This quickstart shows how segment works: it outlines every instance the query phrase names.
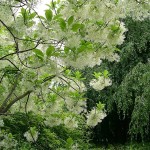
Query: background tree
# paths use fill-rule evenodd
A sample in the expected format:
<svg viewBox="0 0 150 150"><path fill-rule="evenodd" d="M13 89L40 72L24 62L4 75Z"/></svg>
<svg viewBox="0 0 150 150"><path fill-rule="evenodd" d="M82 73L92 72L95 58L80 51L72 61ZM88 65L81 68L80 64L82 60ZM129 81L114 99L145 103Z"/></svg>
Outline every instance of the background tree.
<svg viewBox="0 0 150 150"><path fill-rule="evenodd" d="M150 126L149 122L150 112L149 92L150 88L149 83L150 85L150 80L149 76L150 72L149 67L150 49L149 48L150 34L148 31L150 27L149 20L150 19L146 19L142 22L133 20L132 18L125 19L125 23L128 29L128 32L126 32L126 37L125 42L118 48L122 50L118 52L121 55L120 62L116 63L111 63L107 61L103 63L101 67L95 67L93 71L102 71L106 68L111 74L111 78L113 83L112 86L106 88L99 92L95 91L92 89L87 92L87 96L95 102L89 100L89 107L94 104L100 100L103 103L105 103L108 114L106 118L104 119L102 123L95 127L93 131L94 131L93 136L95 141L104 143L107 142L113 143L114 142L125 142L130 139L137 140L143 140L148 141L150 137L149 136L150 132L149 128Z"/></svg>

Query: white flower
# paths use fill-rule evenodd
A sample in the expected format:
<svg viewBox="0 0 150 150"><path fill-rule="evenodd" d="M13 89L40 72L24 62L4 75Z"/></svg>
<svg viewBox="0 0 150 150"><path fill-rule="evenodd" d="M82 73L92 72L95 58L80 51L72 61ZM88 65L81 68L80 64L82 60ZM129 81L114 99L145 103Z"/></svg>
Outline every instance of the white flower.
<svg viewBox="0 0 150 150"><path fill-rule="evenodd" d="M76 59L75 61L74 57L71 56L71 54L67 56L64 60L64 62L65 62L67 66L71 66L78 69L84 69L86 67L94 67L96 65L100 65L102 61L100 59L99 55L97 53L93 52L84 52L80 53Z"/></svg>
<svg viewBox="0 0 150 150"><path fill-rule="evenodd" d="M57 84L58 86L59 84L59 83L64 85L69 86L69 87L68 91L71 92L78 91L83 92L87 90L83 82L76 79L69 77L71 78L67 78L63 76L59 76L58 78L53 79L51 84L50 87L52 87Z"/></svg>
<svg viewBox="0 0 150 150"><path fill-rule="evenodd" d="M66 104L67 104L67 108L70 110L74 107L75 103L75 100L71 98L67 97L65 100Z"/></svg>
<svg viewBox="0 0 150 150"><path fill-rule="evenodd" d="M107 59L112 62L114 61L119 62L120 60L120 56L116 53L111 53L107 55Z"/></svg>
<svg viewBox="0 0 150 150"><path fill-rule="evenodd" d="M66 127L71 128L77 128L78 127L78 123L75 119L74 117L66 117L64 120L64 125L65 123Z"/></svg>
<svg viewBox="0 0 150 150"><path fill-rule="evenodd" d="M75 114L79 114L84 111L85 113L86 109L86 101L81 100L83 101L78 101L74 107L73 106L72 110L69 111L71 111L75 113Z"/></svg>
<svg viewBox="0 0 150 150"><path fill-rule="evenodd" d="M6 21L4 22L6 25L10 25L13 19L12 14L10 7L6 5L1 5L0 3L0 18L2 21Z"/></svg>
<svg viewBox="0 0 150 150"><path fill-rule="evenodd" d="M79 114L83 111L85 111L86 105L86 101L82 100L79 100L77 101L71 98L67 97L65 100L65 101L67 105L68 110L75 113L75 114Z"/></svg>
<svg viewBox="0 0 150 150"><path fill-rule="evenodd" d="M24 133L24 138L25 136L28 142L33 142L37 141L38 137L38 133L39 135L38 131L36 131L34 127L31 127L30 130Z"/></svg>
<svg viewBox="0 0 150 150"><path fill-rule="evenodd" d="M87 90L83 82L81 81L79 81L74 79L69 81L70 83L69 91L73 91L78 90L81 92L83 92Z"/></svg>
<svg viewBox="0 0 150 150"><path fill-rule="evenodd" d="M62 119L57 117L50 117L46 118L47 119L43 122L47 125L51 127L56 126L57 126L63 123Z"/></svg>
<svg viewBox="0 0 150 150"><path fill-rule="evenodd" d="M99 124L102 120L103 119L106 117L106 113L102 112L104 111L98 111L100 110L93 109L87 116L87 125L90 126L96 126L98 122Z"/></svg>
<svg viewBox="0 0 150 150"><path fill-rule="evenodd" d="M112 83L112 81L108 78L103 77L105 76L101 76L97 79L92 79L90 82L90 86L91 86L96 90L98 91L104 89L106 87L111 85Z"/></svg>
<svg viewBox="0 0 150 150"><path fill-rule="evenodd" d="M49 109L48 107L48 112L51 113L59 112L61 110L62 104L60 100L56 100L55 102L51 102Z"/></svg>
<svg viewBox="0 0 150 150"><path fill-rule="evenodd" d="M75 48L79 47L80 41L81 39L82 38L76 35L72 35L72 36L68 38L67 42L64 44L67 46L71 48L77 47Z"/></svg>

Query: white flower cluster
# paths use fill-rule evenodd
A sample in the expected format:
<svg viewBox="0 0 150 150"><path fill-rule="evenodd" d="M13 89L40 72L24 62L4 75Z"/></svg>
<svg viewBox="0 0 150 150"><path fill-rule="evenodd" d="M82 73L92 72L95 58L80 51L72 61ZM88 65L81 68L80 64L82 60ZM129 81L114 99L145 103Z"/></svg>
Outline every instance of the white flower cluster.
<svg viewBox="0 0 150 150"><path fill-rule="evenodd" d="M67 127L72 129L73 128L77 128L78 126L78 121L75 120L77 119L73 118L75 117L69 116L64 119L64 123L66 126Z"/></svg>
<svg viewBox="0 0 150 150"><path fill-rule="evenodd" d="M63 3L64 6L61 12L65 19L67 20L70 16L74 16L74 20L79 20L78 21L78 23L83 25L84 27L84 31L82 32L87 33L83 36L81 36L78 32L72 33L72 30L67 30L63 32L59 32L57 35L58 37L60 36L65 37L64 44L64 45L69 47L70 48L74 47L78 48L81 39L95 43L101 45L100 48L95 49L90 51L89 50L88 48L84 50L84 52L79 53L76 51L71 52L64 58L62 58L65 63L65 65L75 67L73 68L79 69L83 69L86 67L93 67L96 65L100 65L102 61L104 52L106 52L104 58L109 60L111 61L115 61L113 60L119 61L119 57L118 55L114 53L114 48L111 48L123 43L124 39L124 34L126 31L126 29L123 23L119 21L119 18L124 17L124 13L122 10L121 5L121 1L118 1L117 4L113 1L111 3L110 0L97 0L99 1L89 0L91 1L86 1L86 2L80 9L80 7L76 10L74 9L74 5L71 3L76 3L75 1L73 2ZM66 14L66 13L68 9L71 14ZM109 49L109 53L107 53L107 49ZM76 21L75 22L72 23L76 23ZM70 27L67 28L70 29Z"/></svg>
<svg viewBox="0 0 150 150"><path fill-rule="evenodd" d="M111 53L107 55L107 59L111 62L114 61L119 62L120 60L120 56L116 53L111 54Z"/></svg>
<svg viewBox="0 0 150 150"><path fill-rule="evenodd" d="M87 90L83 82L75 79L71 80L70 79L69 84L70 84L69 91L74 91L79 90L77 91L83 92Z"/></svg>
<svg viewBox="0 0 150 150"><path fill-rule="evenodd" d="M11 24L11 27L14 28L17 33L17 36L21 37L25 34L28 34L29 33L27 29L27 27L24 22L24 19L21 17L17 17L15 21ZM20 44L22 44L21 42Z"/></svg>
<svg viewBox="0 0 150 150"><path fill-rule="evenodd" d="M81 53L77 56L76 60L72 59L72 57L68 56L64 59L65 62L67 66L71 66L78 69L84 69L86 67L94 67L96 65L100 65L102 61L100 59L99 55L96 54L98 53L92 52L83 52Z"/></svg>
<svg viewBox="0 0 150 150"><path fill-rule="evenodd" d="M3 132L0 130L0 140L1 138L0 143L0 149L2 150L6 150L13 149L11 150L16 149L17 143L18 145L17 141L16 141L11 133L8 134Z"/></svg>
<svg viewBox="0 0 150 150"><path fill-rule="evenodd" d="M111 22L109 23L109 27L108 27L110 31L108 34L106 40L105 38L105 43L110 47L115 44L116 45L121 45L124 41L124 37L125 39L124 33L128 30L125 28L125 24L124 23L117 20L118 21Z"/></svg>
<svg viewBox="0 0 150 150"><path fill-rule="evenodd" d="M50 114L56 113L61 111L62 109L63 104L63 100L59 99L58 99L54 102L48 102L44 109L44 110Z"/></svg>
<svg viewBox="0 0 150 150"><path fill-rule="evenodd" d="M75 1L73 2L63 3L64 6L61 12L63 16L66 20L71 16L74 16L74 20L78 20L81 24L85 26L84 31L85 35L81 38L87 41L91 41L94 43L99 43L104 46L110 49L110 53L106 53L106 54L105 58L111 61L115 61L113 60L119 61L119 55L115 54L112 48L112 46L114 46L122 44L124 40L124 34L127 30L125 27L124 23L119 21L120 18L124 18L127 14L136 18L141 19L145 18L149 16L148 6L149 6L148 0L141 1L141 0L138 1L134 0L121 0L117 1L103 0L94 1L96 0L89 0L85 2L85 4L80 7L76 10L74 9L74 5L71 3L76 3ZM98 56L97 53L101 53L101 49L97 50L96 55L96 57L94 51L90 53L87 49L83 52L78 54L78 56L74 56L74 53L70 53L64 60L67 66L71 66L78 69L82 69L87 66L88 67L92 67L101 63L101 59L100 54ZM59 36L61 34L66 35L64 44L68 46L73 47L79 45L80 37L78 33L77 33L73 35L71 31L68 30L63 32L64 33L59 32ZM65 14L68 10L71 14Z"/></svg>
<svg viewBox="0 0 150 150"><path fill-rule="evenodd" d="M0 6L1 4L5 5L9 5L12 6L10 5L14 6L18 4L19 4L20 1L18 0L0 0ZM32 8L36 6L40 1L41 3L41 0L34 0L30 1L26 1L26 5L30 8L32 7Z"/></svg>
<svg viewBox="0 0 150 150"><path fill-rule="evenodd" d="M92 79L90 82L90 86L92 87L97 91L104 89L106 87L111 85L112 83L112 81L108 78L103 77L105 76L101 76L97 79Z"/></svg>
<svg viewBox="0 0 150 150"><path fill-rule="evenodd" d="M60 126L58 125L63 124L63 122L61 118L55 117L50 116L49 118L48 116L44 122L45 124L51 127L56 126Z"/></svg>
<svg viewBox="0 0 150 150"><path fill-rule="evenodd" d="M0 20L2 20L6 25L10 25L13 19L12 14L10 7L6 5L1 5L0 3ZM1 25L1 24L0 23L0 25Z"/></svg>
<svg viewBox="0 0 150 150"><path fill-rule="evenodd" d="M51 83L50 87L54 87L52 86L62 84L69 87L68 90L68 92L72 92L77 91L83 92L87 90L83 82L78 80L74 78L62 76L58 76L58 77L53 79Z"/></svg>
<svg viewBox="0 0 150 150"><path fill-rule="evenodd" d="M103 122L101 121L106 117L106 113L101 110L94 109L92 110L91 110L87 116L87 125L93 127L97 125L97 123Z"/></svg>
<svg viewBox="0 0 150 150"><path fill-rule="evenodd" d="M68 47L73 48L75 47L78 48L80 44L81 40L80 42L81 38L79 35L71 34L73 35L69 35L71 36L66 38L68 38L66 44L64 44ZM70 34L70 33L69 32L69 34Z"/></svg>
<svg viewBox="0 0 150 150"><path fill-rule="evenodd" d="M150 20L150 14L149 7L150 9L150 4L149 0L124 0L122 4L122 8L126 14L132 17L133 19L138 20L144 20L145 18L149 18Z"/></svg>
<svg viewBox="0 0 150 150"><path fill-rule="evenodd" d="M78 101L74 99L68 97L68 98L65 99L65 100L68 110L76 114L79 114L83 111L85 111L86 105L86 101L84 100L78 100Z"/></svg>
<svg viewBox="0 0 150 150"><path fill-rule="evenodd" d="M6 31L1 30L0 38L1 40L0 39L0 44L1 46L5 46L12 45L13 44L13 40L10 38L10 34ZM9 50L9 53L12 53L13 51L14 50ZM1 28L1 24L0 26Z"/></svg>
<svg viewBox="0 0 150 150"><path fill-rule="evenodd" d="M24 133L24 138L25 136L28 142L33 142L37 141L38 137L38 133L39 135L38 131L35 130L34 127L31 127L30 130Z"/></svg>

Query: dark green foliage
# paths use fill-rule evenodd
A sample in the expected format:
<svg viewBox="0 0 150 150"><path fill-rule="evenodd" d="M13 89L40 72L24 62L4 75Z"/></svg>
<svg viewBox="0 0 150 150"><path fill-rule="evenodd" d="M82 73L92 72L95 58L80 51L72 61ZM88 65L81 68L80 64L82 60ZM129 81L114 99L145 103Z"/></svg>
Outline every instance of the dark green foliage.
<svg viewBox="0 0 150 150"><path fill-rule="evenodd" d="M150 109L150 63L142 64L144 63L138 63L126 76L119 87L118 91L114 96L114 101L115 99L117 105L118 111L122 110L124 114L128 114L131 115L130 129L129 132L133 135L137 136L139 134L141 135L142 139L149 135L149 125L150 119L149 121Z"/></svg>
<svg viewBox="0 0 150 150"><path fill-rule="evenodd" d="M126 27L127 25L128 30L124 44L120 46L121 52L119 52L121 59L119 63L113 62L109 62L105 61L100 68L95 66L94 71L101 71L107 69L111 74L111 78L113 82L112 86L106 88L99 92L97 92L91 89L86 93L89 99L88 104L89 110L96 102L100 101L106 104L106 108L108 115L101 124L94 128L93 139L98 142L101 142L107 145L107 143L112 142L126 142L130 138L138 140L150 140L150 120L149 122L150 116L150 31L149 33L150 26L150 22L148 19L142 22L136 21L131 20L131 17L125 20ZM89 80L94 77L89 76L88 79ZM90 71L86 70L85 75Z"/></svg>
<svg viewBox="0 0 150 150"><path fill-rule="evenodd" d="M49 127L44 124L44 119L39 115L40 116L35 115L31 112L27 113L29 114L21 113L17 113L11 116L7 116L3 118L5 126L0 128L7 133L11 133L16 141L18 142L16 149L21 150L30 150L28 149L35 150L55 150L61 148L66 148L68 144L69 140L67 139L71 139L73 142L72 144L78 143L80 148L85 150L88 149L89 144L86 143L88 143L87 139L88 139L84 129L73 129L75 130L69 129L67 128L62 125L53 127ZM28 142L24 136L24 133L29 130L30 127L36 127L36 128L39 133L39 134L38 138L36 142Z"/></svg>
<svg viewBox="0 0 150 150"><path fill-rule="evenodd" d="M11 116L4 118L4 122L6 127L4 128L9 129L9 132L13 133L11 134L16 134L16 135L25 133L28 130L29 126L38 126L38 128L41 128L42 124L40 123L44 120L39 116L36 116L31 113L31 112L26 115L25 113L21 113L19 112ZM33 119L30 119L31 118Z"/></svg>

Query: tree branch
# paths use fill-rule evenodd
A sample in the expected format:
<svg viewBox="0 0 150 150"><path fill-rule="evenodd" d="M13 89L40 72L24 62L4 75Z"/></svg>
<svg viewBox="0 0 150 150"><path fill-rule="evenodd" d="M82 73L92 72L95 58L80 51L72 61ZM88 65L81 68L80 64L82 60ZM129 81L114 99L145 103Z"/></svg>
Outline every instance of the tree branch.
<svg viewBox="0 0 150 150"><path fill-rule="evenodd" d="M0 58L0 60L1 60L9 56L17 54L26 52L31 51L36 48L38 48L36 47L40 44L39 43L38 41L37 44L32 48L25 50L16 52L10 53ZM39 42L41 40L40 38Z"/></svg>
<svg viewBox="0 0 150 150"><path fill-rule="evenodd" d="M34 91L30 90L21 95L16 98L9 103L5 108L6 109L0 110L0 113L6 113L12 106L12 105L21 99L25 97Z"/></svg>
<svg viewBox="0 0 150 150"><path fill-rule="evenodd" d="M5 60L9 62L19 71L22 71L12 61L6 58L5 59L2 59L2 60ZM0 60L1 60L1 59Z"/></svg>
<svg viewBox="0 0 150 150"><path fill-rule="evenodd" d="M15 90L17 86L17 78L10 92L6 98L3 102L0 108L0 112L3 111L4 107L8 104L7 103Z"/></svg>

